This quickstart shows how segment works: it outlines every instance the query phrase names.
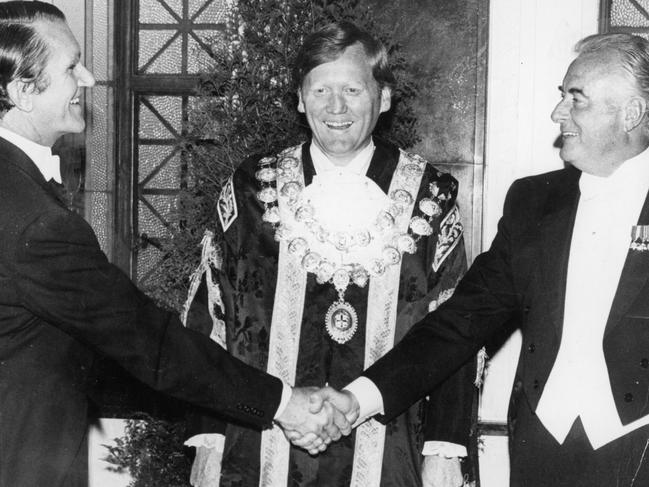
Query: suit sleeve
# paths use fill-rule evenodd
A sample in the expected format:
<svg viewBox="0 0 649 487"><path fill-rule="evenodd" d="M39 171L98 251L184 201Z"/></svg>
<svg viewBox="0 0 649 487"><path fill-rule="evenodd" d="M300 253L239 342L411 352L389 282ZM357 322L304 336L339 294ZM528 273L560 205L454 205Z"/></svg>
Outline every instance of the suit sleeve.
<svg viewBox="0 0 649 487"><path fill-rule="evenodd" d="M514 212L525 203L525 193L518 184L514 184L508 193L496 236L489 250L477 257L475 261L457 287L453 296L435 311L429 314L413 327L402 341L363 374L376 384L382 395L385 414L381 421L389 421L418 399L428 394L471 359L489 338L505 328L520 306L520 297L516 291L511 268L512 252L512 237L515 233L515 223Z"/></svg>
<svg viewBox="0 0 649 487"><path fill-rule="evenodd" d="M190 306L187 318L186 325L188 328L196 331L209 338L212 327L212 319L208 310L209 302L207 294L206 276L205 273L202 277L200 285L195 297ZM194 408L189 411L186 418L187 426L187 436L191 437L198 434L213 434L211 433L225 434L227 424L221 416L210 414L210 411L203 408Z"/></svg>
<svg viewBox="0 0 649 487"><path fill-rule="evenodd" d="M280 400L282 385L280 381L233 358L220 347L201 334L184 328L176 315L161 309L136 288L124 273L109 263L101 251L90 226L77 215L59 209L45 213L25 225L13 251L12 275L22 298L22 305L49 326L55 326L89 347L115 360L135 377L155 389L251 425L269 427Z"/></svg>
<svg viewBox="0 0 649 487"><path fill-rule="evenodd" d="M222 235L218 245L220 256L220 268L212 270L213 284L219 287L223 309L217 307L212 310L217 318L224 327L226 347L230 340L228 336L235 318L235 303L239 297L239 292L235 283L236 263L237 249L241 248L240 237L248 233L243 222L250 220L247 213L245 184L241 184L242 170L237 170L222 188L219 199L215 224L219 227L218 234ZM197 293L189 309L186 326L207 336L212 332L212 321L209 315L209 303L207 287L207 275L204 273ZM193 410L188 418L188 435L217 433L225 435L227 424L222 418L204 410Z"/></svg>
<svg viewBox="0 0 649 487"><path fill-rule="evenodd" d="M459 370L431 390L426 399L426 404L424 426L424 441L440 441L458 444L468 447L471 428L474 422L473 413L473 402L477 391L474 385L476 366L475 357L471 357ZM459 241L438 271L441 275L437 286L433 289L431 307L435 308L442 304L446 293L452 292L459 281L466 271L466 256L463 241Z"/></svg>

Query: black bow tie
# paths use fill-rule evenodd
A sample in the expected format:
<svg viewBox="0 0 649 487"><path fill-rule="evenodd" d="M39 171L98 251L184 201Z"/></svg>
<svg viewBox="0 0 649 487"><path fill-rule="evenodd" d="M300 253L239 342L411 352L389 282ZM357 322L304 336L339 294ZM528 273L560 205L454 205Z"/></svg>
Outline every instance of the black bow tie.
<svg viewBox="0 0 649 487"><path fill-rule="evenodd" d="M47 183L50 190L55 197L60 201L67 206L67 192L65 187L63 184L59 183L53 179L50 179Z"/></svg>

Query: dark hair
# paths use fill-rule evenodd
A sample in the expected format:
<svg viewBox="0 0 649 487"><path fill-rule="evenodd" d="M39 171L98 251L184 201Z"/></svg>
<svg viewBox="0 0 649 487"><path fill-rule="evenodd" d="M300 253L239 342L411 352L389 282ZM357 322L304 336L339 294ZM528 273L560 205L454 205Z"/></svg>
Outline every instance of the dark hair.
<svg viewBox="0 0 649 487"><path fill-rule="evenodd" d="M629 74L644 98L649 102L649 41L640 36L623 33L610 33L608 34L598 34L589 36L579 41L575 47L575 51L581 55L606 51L612 52L618 55L621 67Z"/></svg>
<svg viewBox="0 0 649 487"><path fill-rule="evenodd" d="M49 81L44 75L44 70L49 57L49 50L48 45L37 32L34 23L41 20L56 21L65 21L65 15L54 5L38 1L12 1L0 3L0 116L13 106L7 95L7 85L17 79L33 84L37 93L48 87Z"/></svg>
<svg viewBox="0 0 649 487"><path fill-rule="evenodd" d="M320 65L338 59L348 47L359 43L368 57L372 70L373 76L381 89L385 87L393 88L395 84L395 78L389 67L387 52L382 43L350 22L344 21L329 24L306 37L297 55L293 75L294 82L297 89L301 87L305 77L311 70Z"/></svg>

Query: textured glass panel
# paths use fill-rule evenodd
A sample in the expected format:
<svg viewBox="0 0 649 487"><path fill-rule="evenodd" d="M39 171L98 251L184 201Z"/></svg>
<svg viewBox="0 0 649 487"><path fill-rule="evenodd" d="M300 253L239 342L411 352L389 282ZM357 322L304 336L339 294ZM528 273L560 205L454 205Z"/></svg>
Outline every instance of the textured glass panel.
<svg viewBox="0 0 649 487"><path fill-rule="evenodd" d="M138 149L138 181L140 184L145 180L149 178L152 172L158 168L164 159L168 157L174 149L174 147L154 145L140 145Z"/></svg>
<svg viewBox="0 0 649 487"><path fill-rule="evenodd" d="M224 0L214 0L204 9L200 13L195 19L194 17L199 8L205 4L205 1L190 1L190 17L194 23L223 23L226 21L227 11L226 5Z"/></svg>
<svg viewBox="0 0 649 487"><path fill-rule="evenodd" d="M145 204L141 201L138 201L138 230L140 234L145 233L151 237L160 237L169 236L169 232L158 216ZM168 195L141 195L161 216L164 219L171 211L175 207L176 197Z"/></svg>
<svg viewBox="0 0 649 487"><path fill-rule="evenodd" d="M166 48L164 50L158 58L146 69L146 73L170 74L174 73L183 74L187 74L183 71L182 64L183 55L182 52L182 38L179 36Z"/></svg>
<svg viewBox="0 0 649 487"><path fill-rule="evenodd" d="M181 105L182 99L179 97L164 97L151 97L147 98L154 108L159 114L154 114L147 106L142 103L139 104L139 138L146 138L161 139L165 140L174 139L177 137L162 123L160 117L178 133L180 133L182 120L182 109Z"/></svg>
<svg viewBox="0 0 649 487"><path fill-rule="evenodd" d="M86 166L85 188L89 190L105 191L112 189L113 181L114 134L112 102L113 98L113 88L99 85L93 88L91 111L89 118L91 131L89 139L90 145L88 153L90 163Z"/></svg>
<svg viewBox="0 0 649 487"><path fill-rule="evenodd" d="M212 64L213 60L203 46L198 43L194 38L190 36L188 46L188 73L193 74L199 73L208 70ZM193 32L205 45L209 46L223 44L224 40L224 37L222 33L211 30L198 30Z"/></svg>
<svg viewBox="0 0 649 487"><path fill-rule="evenodd" d="M212 1L210 0L188 0L188 4L189 18L193 21L195 16L197 12L201 9L208 8L204 6Z"/></svg>
<svg viewBox="0 0 649 487"><path fill-rule="evenodd" d="M149 245L145 249L139 249L137 263L137 272L138 279L143 279L149 272L153 271L163 257L162 253L154 246ZM144 284L145 281L140 281L140 284Z"/></svg>
<svg viewBox="0 0 649 487"><path fill-rule="evenodd" d="M111 226L109 215L111 210L111 199L109 194L98 192L86 192L86 208L90 213L89 217L91 225L97 236L102 251L108 255L110 255L112 244L112 235L108 230Z"/></svg>
<svg viewBox="0 0 649 487"><path fill-rule="evenodd" d="M175 147L166 147L146 145L139 146L139 159L138 163L140 184L146 180L145 188L172 189L179 189L181 182L181 162L179 150Z"/></svg>
<svg viewBox="0 0 649 487"><path fill-rule="evenodd" d="M139 107L139 138L166 139L173 138L173 134L162 123L159 117L151 112L147 106L140 104Z"/></svg>
<svg viewBox="0 0 649 487"><path fill-rule="evenodd" d="M92 36L88 36L88 42L92 42L92 50L91 55L92 63L90 67L95 77L99 81L104 81L108 79L112 64L109 60L112 55L112 38L109 34L109 15L113 14L109 11L107 2L93 2L92 7Z"/></svg>
<svg viewBox="0 0 649 487"><path fill-rule="evenodd" d="M139 10L140 8L139 17L139 23L170 24L176 23L179 21L157 0L140 0Z"/></svg>
<svg viewBox="0 0 649 487"><path fill-rule="evenodd" d="M610 21L612 26L645 27L649 27L649 0L636 0L640 7L637 7L632 4L630 0L613 0L611 7L611 17Z"/></svg>
<svg viewBox="0 0 649 487"><path fill-rule="evenodd" d="M139 51L138 70L142 71L143 67L150 63L152 57L158 54L163 47L177 32L176 30L155 30L151 31L139 31ZM167 63L166 70L164 65L153 68L150 65L145 72L172 73L180 72L181 62L180 51L175 52L175 58L168 55L174 56L173 51L160 54L161 57L165 57L165 63ZM157 59L153 62L158 63L160 59ZM157 71L154 69L162 69L162 71ZM164 48L166 52L168 48Z"/></svg>
<svg viewBox="0 0 649 487"><path fill-rule="evenodd" d="M183 4L188 0L158 0L165 3L178 17L183 18Z"/></svg>
<svg viewBox="0 0 649 487"><path fill-rule="evenodd" d="M151 187L167 189L179 189L181 182L181 162L180 151L177 151L161 168L152 179L147 186Z"/></svg>
<svg viewBox="0 0 649 487"><path fill-rule="evenodd" d="M182 121L183 117L182 110L182 97L160 96L154 96L147 98L153 107L176 132L180 133L182 129Z"/></svg>

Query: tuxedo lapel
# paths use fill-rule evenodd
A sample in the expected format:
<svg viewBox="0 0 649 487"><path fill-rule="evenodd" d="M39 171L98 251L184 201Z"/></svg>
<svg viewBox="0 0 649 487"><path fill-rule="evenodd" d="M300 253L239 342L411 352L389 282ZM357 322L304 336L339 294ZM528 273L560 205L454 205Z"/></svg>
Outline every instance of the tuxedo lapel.
<svg viewBox="0 0 649 487"><path fill-rule="evenodd" d="M567 168L566 175L554 191L549 192L539 224L539 243L540 253L538 290L537 294L542 301L538 304L547 310L548 322L553 324L559 337L562 330L568 262L572 235L579 197L579 188L578 183L580 172L572 168Z"/></svg>
<svg viewBox="0 0 649 487"><path fill-rule="evenodd" d="M627 254L611 309L606 326L605 335L610 332L625 314L647 282L649 275L649 251L639 251L630 249ZM638 221L638 225L649 225L649 195L647 195ZM631 239L631 229L629 229L629 242Z"/></svg>

